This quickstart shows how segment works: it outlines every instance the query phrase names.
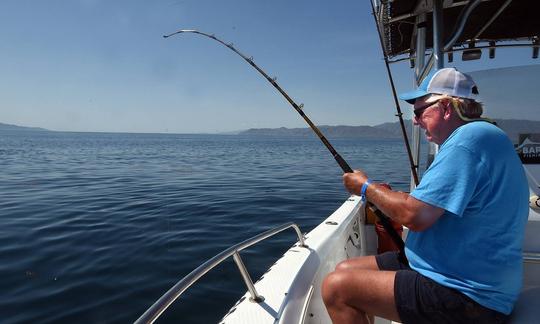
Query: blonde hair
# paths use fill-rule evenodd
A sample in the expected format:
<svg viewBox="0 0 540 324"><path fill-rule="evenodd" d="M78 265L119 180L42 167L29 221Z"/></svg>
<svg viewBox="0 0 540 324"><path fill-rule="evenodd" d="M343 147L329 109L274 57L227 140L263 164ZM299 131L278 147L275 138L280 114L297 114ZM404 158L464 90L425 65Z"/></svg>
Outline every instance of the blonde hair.
<svg viewBox="0 0 540 324"><path fill-rule="evenodd" d="M483 111L483 106L481 102L478 102L472 99L460 98L450 97L452 105L460 117L462 119L466 121L469 119L476 119L481 118Z"/></svg>
<svg viewBox="0 0 540 324"><path fill-rule="evenodd" d="M426 102L434 102L438 100L445 99L449 100L460 119L466 122L476 121L481 120L496 124L495 121L485 117L481 117L483 110L483 104L473 99L454 97L446 95L439 95L435 94L430 97Z"/></svg>

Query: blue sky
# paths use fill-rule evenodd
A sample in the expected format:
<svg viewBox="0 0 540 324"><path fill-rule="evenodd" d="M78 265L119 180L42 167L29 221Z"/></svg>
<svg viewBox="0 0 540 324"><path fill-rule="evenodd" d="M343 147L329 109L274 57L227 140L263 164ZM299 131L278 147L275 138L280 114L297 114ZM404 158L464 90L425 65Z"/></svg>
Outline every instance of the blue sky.
<svg viewBox="0 0 540 324"><path fill-rule="evenodd" d="M305 123L279 94L254 70L230 50L206 38L191 34L165 39L161 36L185 27L215 34L255 60L269 75L277 77L280 84L298 103L304 103L306 112L317 125L372 125L396 120L394 107L368 0L356 1L332 1L283 0L269 1L239 0L165 0L161 1L51 0L47 1L3 0L0 4L0 122L68 131L163 132L180 133L233 131L256 127L305 127ZM512 65L538 64L527 50L498 51L495 66L503 66L518 56ZM412 73L407 62L392 66L400 92L412 88ZM463 70L484 69L489 60L464 64Z"/></svg>

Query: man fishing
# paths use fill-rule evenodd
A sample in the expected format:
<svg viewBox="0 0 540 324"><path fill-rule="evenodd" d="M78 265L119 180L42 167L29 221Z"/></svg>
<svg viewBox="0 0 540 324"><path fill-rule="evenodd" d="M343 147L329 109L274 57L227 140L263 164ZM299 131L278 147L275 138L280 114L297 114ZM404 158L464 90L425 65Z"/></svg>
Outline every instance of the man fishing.
<svg viewBox="0 0 540 324"><path fill-rule="evenodd" d="M504 132L481 116L483 107L476 99L478 92L477 87L471 77L451 67L434 71L425 79L416 91L403 94L399 97L414 105L414 123L424 129L427 140L440 145L439 153L424 175L418 187L409 194L394 191L371 181L363 171L357 170L343 175L344 184L349 192L363 196L393 220L410 228L404 248L409 265L400 262L397 251L347 260L341 263L325 278L322 288L322 295L330 316L334 323L369 323L373 315L405 323L502 323L507 320L520 291L522 282L522 259L521 250L528 213L528 186L522 166L511 142Z"/></svg>

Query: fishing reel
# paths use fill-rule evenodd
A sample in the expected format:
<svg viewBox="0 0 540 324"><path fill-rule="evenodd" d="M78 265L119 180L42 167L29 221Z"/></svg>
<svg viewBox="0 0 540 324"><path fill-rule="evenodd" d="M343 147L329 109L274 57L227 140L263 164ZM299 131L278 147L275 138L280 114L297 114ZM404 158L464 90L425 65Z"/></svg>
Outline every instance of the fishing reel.
<svg viewBox="0 0 540 324"><path fill-rule="evenodd" d="M531 209L537 212L540 212L540 197L537 195L532 195L529 200L529 205Z"/></svg>

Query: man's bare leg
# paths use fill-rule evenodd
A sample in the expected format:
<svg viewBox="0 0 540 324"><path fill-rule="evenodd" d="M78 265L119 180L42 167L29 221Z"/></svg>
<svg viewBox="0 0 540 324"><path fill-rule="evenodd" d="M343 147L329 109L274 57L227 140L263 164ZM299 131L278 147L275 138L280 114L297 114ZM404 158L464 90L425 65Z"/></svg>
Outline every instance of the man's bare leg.
<svg viewBox="0 0 540 324"><path fill-rule="evenodd" d="M347 259L339 263L336 267L336 271L356 268L370 270L379 270L378 264L377 264L375 256L365 256L363 257L358 257L350 259ZM374 323L374 315L366 314L369 320L369 323Z"/></svg>
<svg viewBox="0 0 540 324"><path fill-rule="evenodd" d="M399 321L399 316L396 308L394 296L394 288L395 272L391 271L380 271L373 256L347 260L339 264L334 272L330 273L324 280L322 288L322 296L333 323L370 323L373 319L370 320L366 314L373 314L393 320Z"/></svg>
<svg viewBox="0 0 540 324"><path fill-rule="evenodd" d="M337 265L335 270L337 271L358 268L358 269L373 270L379 270L376 260L375 256L365 256L361 257L358 257L350 259L347 259L341 262Z"/></svg>

